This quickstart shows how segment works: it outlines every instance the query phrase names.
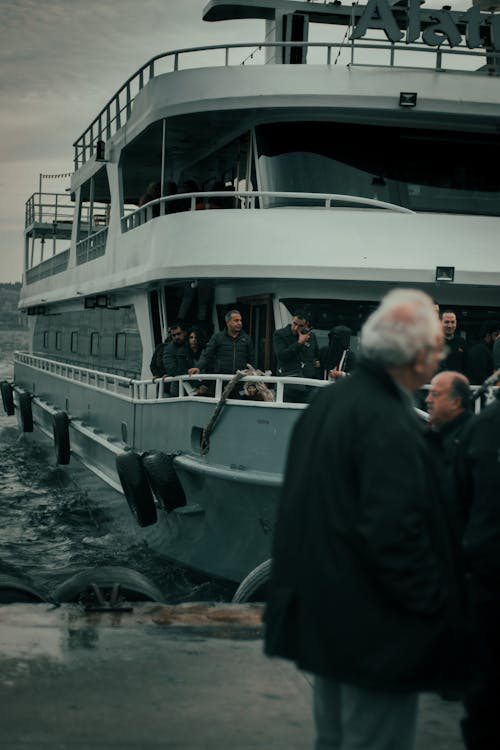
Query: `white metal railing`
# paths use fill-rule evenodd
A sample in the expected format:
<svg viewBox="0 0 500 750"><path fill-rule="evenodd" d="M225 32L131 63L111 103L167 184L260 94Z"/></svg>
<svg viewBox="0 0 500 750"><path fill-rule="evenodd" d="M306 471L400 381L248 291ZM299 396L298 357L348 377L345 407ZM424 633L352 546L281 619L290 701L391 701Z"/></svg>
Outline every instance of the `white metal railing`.
<svg viewBox="0 0 500 750"><path fill-rule="evenodd" d="M25 271L25 278L26 284L30 284L45 278L65 271L68 267L70 250L67 249L41 262L37 265L31 267Z"/></svg>
<svg viewBox="0 0 500 750"><path fill-rule="evenodd" d="M15 351L13 361L70 381L99 390L113 393L133 401L148 401L190 399L219 402L225 385L235 376L230 374L208 374L202 373L191 376L187 375L139 380L82 367L42 357L25 352ZM320 388L329 385L331 381L285 376L265 375L246 375L237 383L232 399L236 399L244 383L264 383L273 393L274 401L246 401L246 403L268 407L288 405L303 408L303 404L294 404L284 401L283 394L285 385L302 385L308 388ZM213 395L198 396L193 393L200 381L214 383L215 387ZM486 405L495 399L500 387L492 385L486 394ZM172 397L168 391L171 384L176 384L178 396ZM482 406L479 397L474 404L474 411L479 412ZM473 392L480 388L480 385L470 385ZM421 390L427 390L431 385L424 385Z"/></svg>
<svg viewBox="0 0 500 750"><path fill-rule="evenodd" d="M123 396L125 389L130 396L132 380L126 377L82 367L56 360L45 358L26 352L15 351L14 356L15 362L58 377L103 391L116 393Z"/></svg>
<svg viewBox="0 0 500 750"><path fill-rule="evenodd" d="M182 193L153 200L141 207L121 217L122 232L127 232L145 223L158 216L177 213L176 208L181 200L183 204L182 211L192 211L200 209L200 201L204 208L210 208L210 204L215 198L228 203L232 202L232 207L245 209L266 208L266 202L279 204L268 208L278 207L281 202L295 205L314 206L322 208L330 208L336 204L348 204L376 208L380 208L406 214L415 214L412 210L401 205L366 197L344 194L316 193L311 192L263 191L204 191L193 193Z"/></svg>
<svg viewBox="0 0 500 750"><path fill-rule="evenodd" d="M76 170L96 153L98 141L106 141L125 124L131 115L133 102L138 93L155 77L163 73L177 71L192 54L207 53L211 60L206 64L224 66L250 64L257 52L262 53L272 47L277 53L284 48L312 50L321 50L324 55L323 65L335 65L337 61L336 56L332 61L332 50L349 51L349 65L367 64L356 62L356 55L367 50L378 50L388 54L388 61L383 67L396 67L395 54L420 53L434 57L434 64L427 67L437 70L444 70L444 57L459 56L484 60L486 55L491 62L489 73L495 73L500 59L500 52L471 50L464 46L447 49L440 47L434 48L418 42L408 45L403 42L395 43L374 39L365 38L356 40L346 39L339 42L253 42L185 48L159 54L153 57L129 78L105 105L88 127L74 143L74 166ZM231 52L246 50L252 51L244 60L234 63L230 61ZM212 57L215 52L221 52L220 63ZM411 57L408 64L415 67Z"/></svg>
<svg viewBox="0 0 500 750"><path fill-rule="evenodd" d="M158 378L152 380L132 381L133 400L155 400L165 398L172 398L168 391L171 383L177 383L176 391L179 395L175 398L194 398L218 402L221 398L224 387L235 376L230 374L202 374L192 376L184 375L173 377ZM306 378L264 375L249 375L243 377L235 387L230 399L237 399L244 383L264 383L273 392L274 401L253 401L254 404L271 406L286 403L283 398L284 386L289 385L301 385L307 388L319 388L329 384L328 381ZM213 395L197 396L192 392L202 380L204 384L214 383L215 387Z"/></svg>
<svg viewBox="0 0 500 750"><path fill-rule="evenodd" d="M25 229L30 228L34 224L52 224L56 230L60 224L68 225L72 225L74 221L75 208L75 204L67 193L41 193L37 192L32 194L25 203ZM80 220L82 226L88 226L92 217L93 224L98 225L107 221L106 215L95 214L95 209L91 213L91 206L87 204L81 205Z"/></svg>
<svg viewBox="0 0 500 750"><path fill-rule="evenodd" d="M97 257L104 255L108 233L108 228L105 227L77 242L76 249L76 259L77 265L85 263Z"/></svg>
<svg viewBox="0 0 500 750"><path fill-rule="evenodd" d="M14 355L14 361L40 371L95 389L120 395L134 401L173 400L168 391L171 384L176 384L176 390L181 394L175 398L193 398L218 402L221 397L224 386L235 376L228 374L205 374L192 376L186 375L144 380L138 380L86 368L55 360L45 358L29 353L17 351ZM259 405L271 406L283 403L283 390L285 385L290 384L316 388L328 385L328 381L305 378L250 375L242 379L241 386L237 385L233 398L236 398L244 382L263 382L274 389L274 402L253 402ZM194 396L193 391L199 381L216 383L214 394L209 396Z"/></svg>

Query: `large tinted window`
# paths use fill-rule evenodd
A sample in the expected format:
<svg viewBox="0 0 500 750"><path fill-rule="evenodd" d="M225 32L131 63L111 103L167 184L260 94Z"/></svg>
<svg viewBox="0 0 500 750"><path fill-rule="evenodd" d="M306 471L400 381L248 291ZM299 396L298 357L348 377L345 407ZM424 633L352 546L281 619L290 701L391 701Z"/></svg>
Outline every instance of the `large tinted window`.
<svg viewBox="0 0 500 750"><path fill-rule="evenodd" d="M372 198L405 206L416 211L475 214L500 215L500 173L496 168L500 155L500 136L495 135L320 122L313 123L294 122L263 125L256 128L259 176L261 190L284 192L321 192ZM291 204L294 199L272 198L267 201L268 206Z"/></svg>

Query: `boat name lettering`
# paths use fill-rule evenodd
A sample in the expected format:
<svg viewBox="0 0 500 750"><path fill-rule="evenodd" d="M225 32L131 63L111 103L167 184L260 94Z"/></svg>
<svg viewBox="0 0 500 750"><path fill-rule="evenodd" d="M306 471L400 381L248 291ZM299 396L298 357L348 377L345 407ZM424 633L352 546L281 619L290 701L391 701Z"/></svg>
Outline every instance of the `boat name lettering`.
<svg viewBox="0 0 500 750"><path fill-rule="evenodd" d="M500 15L481 13L479 6L475 6L462 13L452 12L446 9L426 11L426 24L422 32L422 23L423 15L420 10L420 0L408 0L406 34L401 29L393 10L401 10L396 6L390 6L389 0L369 0L351 35L351 39L363 38L368 29L379 29L384 31L389 41L410 43L415 42L422 34L422 42L429 46L438 46L446 42L452 47L459 45L462 40L462 30L465 29L465 40L468 48L473 49L486 46L495 50L500 50ZM490 40L486 40L484 30L485 26L490 26Z"/></svg>

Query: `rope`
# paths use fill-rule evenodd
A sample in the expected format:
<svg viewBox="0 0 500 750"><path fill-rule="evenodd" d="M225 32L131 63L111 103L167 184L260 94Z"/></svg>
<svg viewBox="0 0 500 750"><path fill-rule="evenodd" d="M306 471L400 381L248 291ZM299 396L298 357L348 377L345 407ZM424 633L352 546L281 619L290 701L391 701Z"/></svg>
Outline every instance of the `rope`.
<svg viewBox="0 0 500 750"><path fill-rule="evenodd" d="M221 397L216 407L212 416L202 432L200 446L201 444L201 455L206 455L209 450L209 445L210 435L230 394L231 394L238 382L247 374L243 371L238 371L231 380L227 383L222 392Z"/></svg>

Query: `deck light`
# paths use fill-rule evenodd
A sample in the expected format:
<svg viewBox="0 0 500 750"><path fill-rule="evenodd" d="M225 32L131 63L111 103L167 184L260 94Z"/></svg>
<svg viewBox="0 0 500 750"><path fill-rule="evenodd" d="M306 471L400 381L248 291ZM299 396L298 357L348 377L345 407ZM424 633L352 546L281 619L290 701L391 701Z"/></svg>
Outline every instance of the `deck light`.
<svg viewBox="0 0 500 750"><path fill-rule="evenodd" d="M455 267L446 267L436 267L435 278L436 282L445 283L450 283L454 281Z"/></svg>
<svg viewBox="0 0 500 750"><path fill-rule="evenodd" d="M399 102L399 106L411 108L416 106L417 100L417 92L400 92Z"/></svg>

